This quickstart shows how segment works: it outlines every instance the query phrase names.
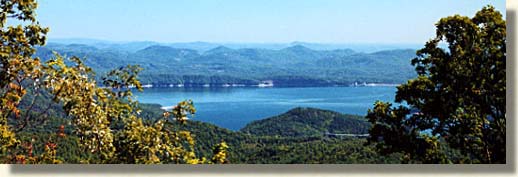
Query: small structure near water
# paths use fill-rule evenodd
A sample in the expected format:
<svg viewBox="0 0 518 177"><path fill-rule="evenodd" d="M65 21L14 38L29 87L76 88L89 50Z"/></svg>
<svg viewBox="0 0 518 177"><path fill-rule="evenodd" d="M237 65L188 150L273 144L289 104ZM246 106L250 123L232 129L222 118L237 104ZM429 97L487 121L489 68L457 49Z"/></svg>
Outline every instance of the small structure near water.
<svg viewBox="0 0 518 177"><path fill-rule="evenodd" d="M258 84L258 87L273 87L274 85L272 80L263 80L265 81L260 81L262 82Z"/></svg>

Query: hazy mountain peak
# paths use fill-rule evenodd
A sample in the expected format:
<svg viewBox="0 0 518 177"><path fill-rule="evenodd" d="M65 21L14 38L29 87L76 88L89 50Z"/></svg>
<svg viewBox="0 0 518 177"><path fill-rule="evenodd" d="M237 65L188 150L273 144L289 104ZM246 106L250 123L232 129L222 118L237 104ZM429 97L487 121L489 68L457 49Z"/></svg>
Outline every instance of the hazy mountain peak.
<svg viewBox="0 0 518 177"><path fill-rule="evenodd" d="M232 49L221 45L219 46L214 48L206 52L207 53L219 53L230 52L234 50Z"/></svg>
<svg viewBox="0 0 518 177"><path fill-rule="evenodd" d="M313 50L309 48L302 45L293 45L295 46L291 46L283 49L284 50L288 50L297 52L306 51L313 51Z"/></svg>
<svg viewBox="0 0 518 177"><path fill-rule="evenodd" d="M144 51L155 52L174 52L193 53L198 53L195 50L182 48L177 48L168 46L158 45L154 45L145 48L139 51L140 52Z"/></svg>
<svg viewBox="0 0 518 177"><path fill-rule="evenodd" d="M148 47L147 47L139 51L150 51L165 50L172 50L176 49L171 47L159 45L153 45Z"/></svg>
<svg viewBox="0 0 518 177"><path fill-rule="evenodd" d="M96 49L98 48L89 45L81 44L68 44L70 45L66 45L66 47L72 48L76 48L91 49Z"/></svg>
<svg viewBox="0 0 518 177"><path fill-rule="evenodd" d="M67 45L51 45L49 46L53 49L59 49L67 51L73 51L90 52L94 52L99 50L99 49L93 46L82 44L69 44Z"/></svg>
<svg viewBox="0 0 518 177"><path fill-rule="evenodd" d="M180 61L186 59L188 59L199 56L198 52L194 50L189 49L177 48L170 47L168 46L154 45L138 51L136 52L136 56L148 58L154 58L155 61L166 61L164 62L173 61Z"/></svg>

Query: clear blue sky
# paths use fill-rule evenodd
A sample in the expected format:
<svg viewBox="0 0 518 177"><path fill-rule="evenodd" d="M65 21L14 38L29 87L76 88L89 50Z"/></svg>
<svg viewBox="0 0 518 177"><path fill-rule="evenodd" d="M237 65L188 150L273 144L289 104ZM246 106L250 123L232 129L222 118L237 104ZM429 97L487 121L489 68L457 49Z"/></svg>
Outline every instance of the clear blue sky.
<svg viewBox="0 0 518 177"><path fill-rule="evenodd" d="M435 31L434 25L440 18L454 14L472 16L485 5L490 4L494 6L505 16L505 0L348 0L39 0L38 18L41 24L51 28L49 38L90 38L117 41L189 42L196 41L221 42L288 42L297 41L331 43L423 43L433 36Z"/></svg>

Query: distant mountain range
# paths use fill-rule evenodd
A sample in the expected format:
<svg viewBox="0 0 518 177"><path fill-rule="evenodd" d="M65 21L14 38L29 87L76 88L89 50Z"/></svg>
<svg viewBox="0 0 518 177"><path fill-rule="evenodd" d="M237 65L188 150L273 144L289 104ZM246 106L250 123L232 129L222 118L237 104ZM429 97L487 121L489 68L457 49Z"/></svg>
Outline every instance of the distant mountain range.
<svg viewBox="0 0 518 177"><path fill-rule="evenodd" d="M289 43L249 43L227 42L201 42L203 41L189 42L163 43L151 41L113 41L93 39L83 38L64 38L60 39L48 39L49 44L55 43L56 44L83 44L95 47L99 49L107 49L133 52L155 45L167 46L175 48L182 48L196 50L199 52L204 52L219 46L223 46L234 49L250 48L267 49L277 50L293 46L300 45L315 50L325 50L350 49L359 52L363 52L370 53L384 50L407 49L419 49L424 47L423 44L405 43L384 44L374 43L316 43L296 41Z"/></svg>
<svg viewBox="0 0 518 177"><path fill-rule="evenodd" d="M373 52L361 52L348 48L341 48L337 45L305 43L299 42L288 44L219 44L202 42L162 44L154 42L112 42L83 39L70 39L66 40L51 40L46 46L38 48L36 55L46 60L52 56L52 50L67 56L75 56L86 58L86 63L101 75L111 69L129 64L137 64L144 68L140 78L142 83L157 86L220 86L243 85L256 85L266 80L272 81L274 86L313 86L350 85L356 83L401 83L415 76L414 68L410 64L410 60L415 57L415 49L396 49Z"/></svg>

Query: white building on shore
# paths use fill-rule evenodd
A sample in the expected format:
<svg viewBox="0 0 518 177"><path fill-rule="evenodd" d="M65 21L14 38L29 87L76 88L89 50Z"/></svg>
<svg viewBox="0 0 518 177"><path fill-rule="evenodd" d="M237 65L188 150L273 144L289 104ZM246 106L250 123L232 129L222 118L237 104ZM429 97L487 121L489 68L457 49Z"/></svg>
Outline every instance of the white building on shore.
<svg viewBox="0 0 518 177"><path fill-rule="evenodd" d="M274 85L272 80L264 80L266 81L261 81L260 85L259 83L258 86L259 87L273 87Z"/></svg>

